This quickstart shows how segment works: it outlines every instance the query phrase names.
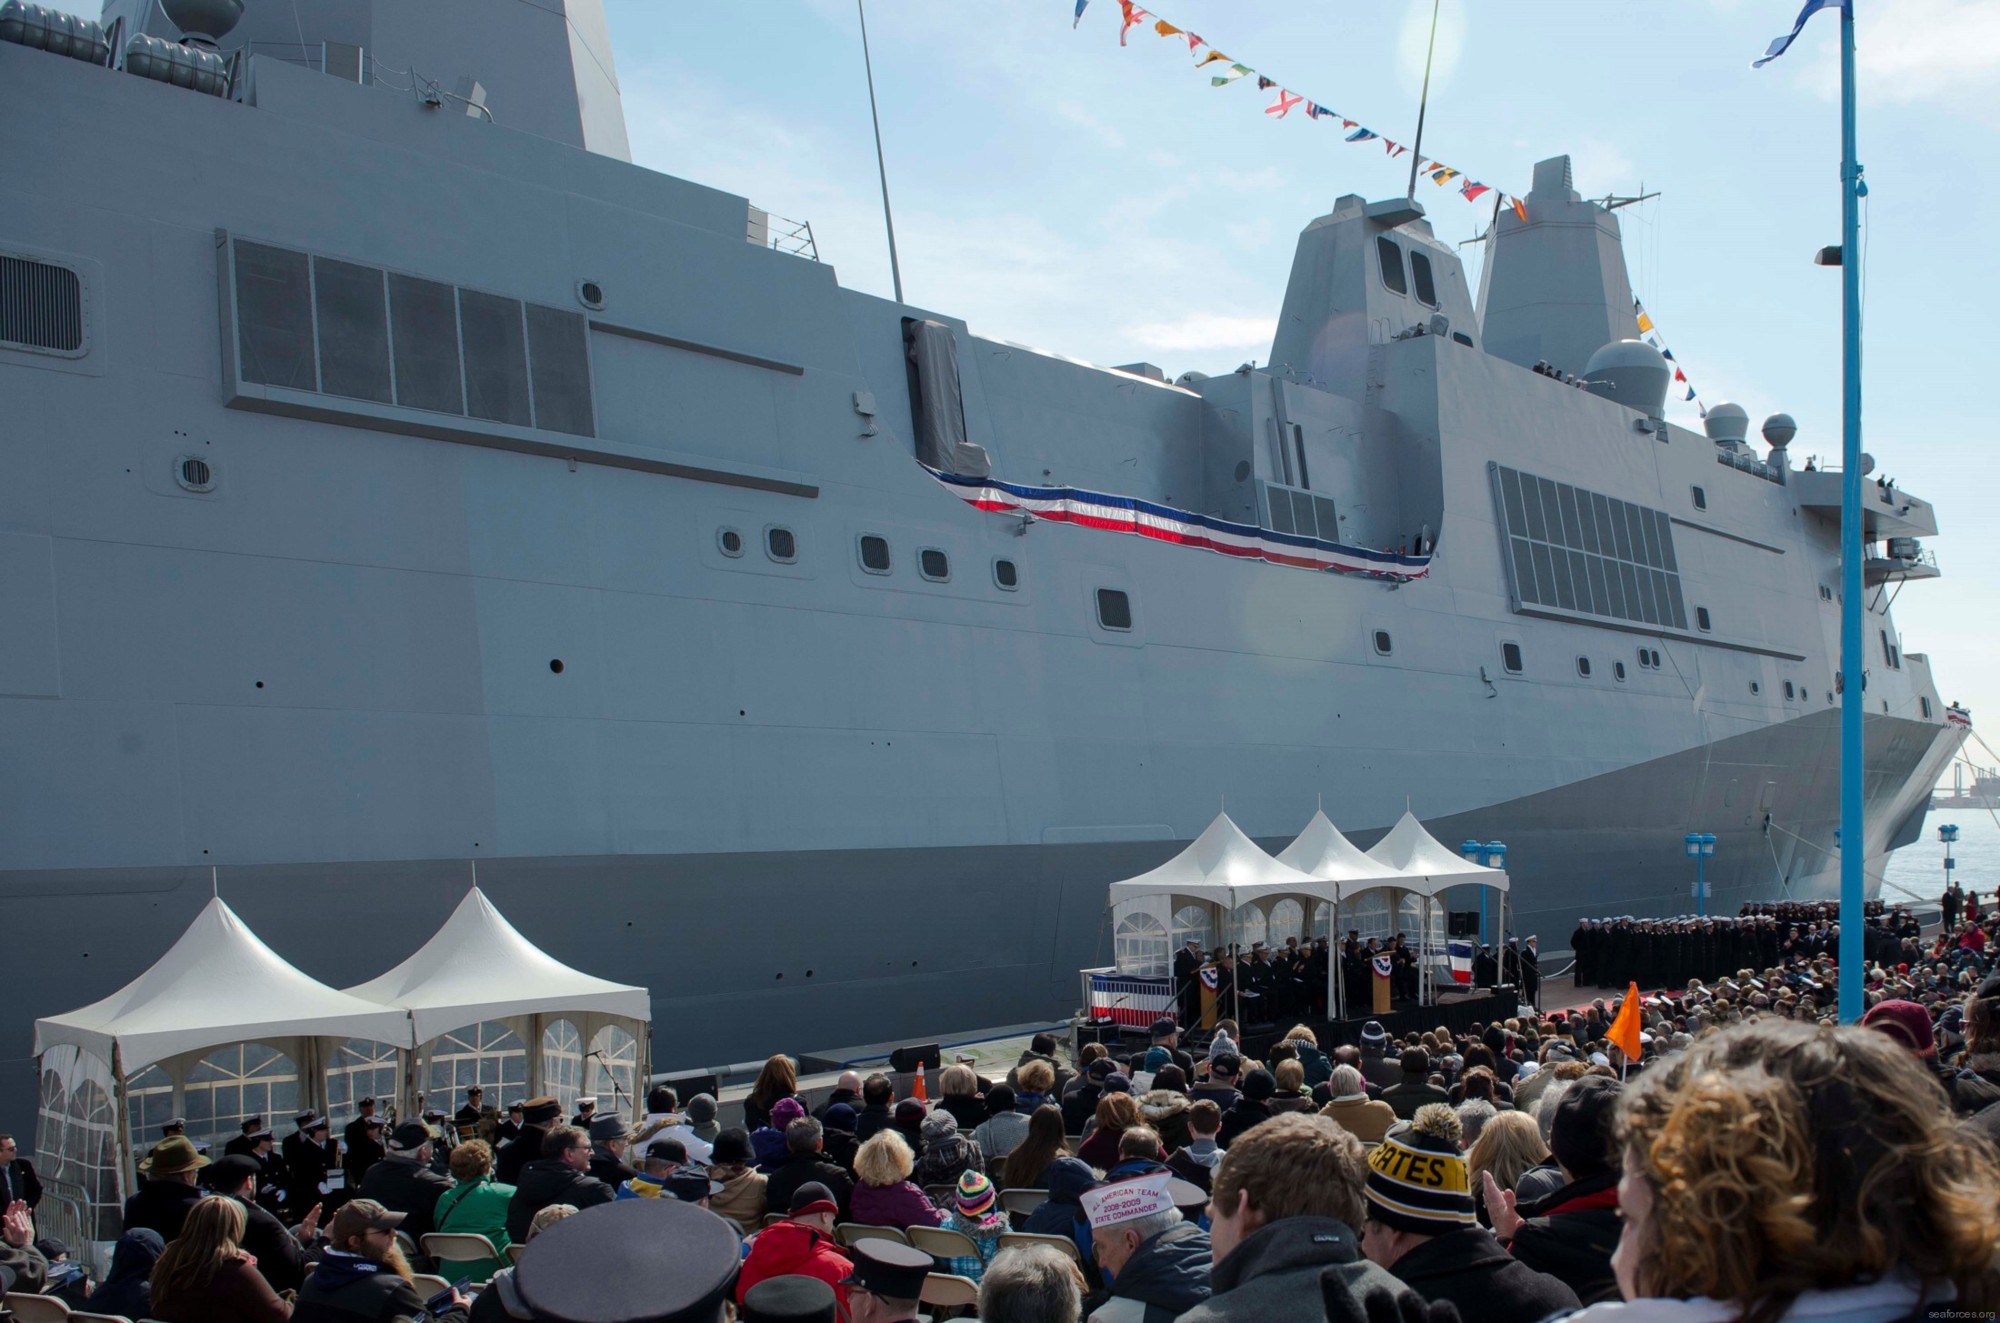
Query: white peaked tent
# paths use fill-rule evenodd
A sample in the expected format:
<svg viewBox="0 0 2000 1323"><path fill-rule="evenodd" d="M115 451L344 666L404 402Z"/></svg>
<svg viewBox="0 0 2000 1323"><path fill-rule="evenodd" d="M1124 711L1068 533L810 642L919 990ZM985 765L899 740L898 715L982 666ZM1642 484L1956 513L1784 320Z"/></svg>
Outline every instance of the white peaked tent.
<svg viewBox="0 0 2000 1323"><path fill-rule="evenodd" d="M1254 905L1268 918L1271 907L1284 898L1298 899L1309 917L1316 903L1337 901L1337 887L1274 858L1240 830L1226 813L1220 813L1186 849L1153 870L1109 886L1118 969L1125 972L1159 968L1153 952L1170 959L1169 935L1176 929L1175 915L1187 906L1199 906L1211 912L1212 931L1220 945L1227 918L1243 905Z"/></svg>
<svg viewBox="0 0 2000 1323"><path fill-rule="evenodd" d="M1506 892L1510 886L1505 870L1486 867L1467 860L1432 836L1409 811L1404 815L1378 843L1367 852L1367 856L1412 879L1423 879L1428 886L1411 888L1433 894L1448 887L1475 883Z"/></svg>
<svg viewBox="0 0 2000 1323"><path fill-rule="evenodd" d="M346 990L355 998L395 1008L408 1016L400 1043L413 1053L414 1070L405 1074L405 1107L414 1103L415 1084L438 1051L440 1038L465 1027L494 1022L508 1027L526 1048L528 1092L538 1092L548 1084L542 1050L549 1027L560 1019L576 1027L581 1044L591 1047L605 1027L621 1030L631 1041L633 1090L649 1073L650 994L646 988L612 982L570 968L526 940L474 885L435 935L407 959L379 977ZM629 1096L615 1102L632 1114L642 1099ZM433 1098L431 1104L451 1110L445 1098Z"/></svg>
<svg viewBox="0 0 2000 1323"><path fill-rule="evenodd" d="M1315 877L1336 884L1342 898L1362 890L1389 884L1405 876L1402 872L1354 846L1326 816L1323 810L1318 810L1292 843L1276 856L1279 861Z"/></svg>
<svg viewBox="0 0 2000 1323"><path fill-rule="evenodd" d="M1457 885L1482 885L1504 894L1510 889L1506 870L1491 868L1470 861L1432 836L1409 810L1368 853L1369 857L1402 874L1406 880L1395 885L1423 897L1419 966L1425 985L1422 996L1427 1003L1432 998L1430 985L1436 974L1431 947L1432 909L1440 892ZM1500 939L1504 948L1506 906L1500 905L1501 923Z"/></svg>
<svg viewBox="0 0 2000 1323"><path fill-rule="evenodd" d="M326 1111L325 1063L339 1045L355 1038L403 1046L409 1034L407 1013L332 988L307 976L270 950L219 897L211 899L181 937L151 968L118 991L76 1011L36 1021L34 1046L43 1080L36 1157L65 1181L79 1187L96 1223L135 1185L135 1159L130 1132L129 1084L134 1077L156 1065L172 1085L171 1113L190 1114L181 1100L192 1073L214 1071L202 1060L211 1049L253 1042L276 1050L297 1070L299 1104Z"/></svg>

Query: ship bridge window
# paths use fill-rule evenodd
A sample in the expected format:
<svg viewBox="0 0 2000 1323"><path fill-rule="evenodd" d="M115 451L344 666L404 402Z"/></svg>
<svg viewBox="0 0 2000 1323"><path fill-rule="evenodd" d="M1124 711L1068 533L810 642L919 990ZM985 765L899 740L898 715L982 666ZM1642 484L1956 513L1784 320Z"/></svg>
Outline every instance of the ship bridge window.
<svg viewBox="0 0 2000 1323"><path fill-rule="evenodd" d="M1409 253L1411 275L1415 296L1418 301L1429 307L1436 308L1439 302L1437 296L1431 263L1427 254L1414 249Z"/></svg>
<svg viewBox="0 0 2000 1323"><path fill-rule="evenodd" d="M1100 587L1095 594L1098 623L1107 630L1130 631L1133 621L1128 593L1121 590Z"/></svg>
<svg viewBox="0 0 2000 1323"><path fill-rule="evenodd" d="M1383 283L1393 294L1404 295L1408 293L1408 283L1405 273L1402 250L1399 245L1386 235L1377 236L1377 252Z"/></svg>
<svg viewBox="0 0 2000 1323"><path fill-rule="evenodd" d="M1263 484L1266 507L1265 527L1281 533L1290 533L1331 542L1339 539L1338 517L1335 504L1331 498L1300 489L1267 482Z"/></svg>
<svg viewBox="0 0 2000 1323"><path fill-rule="evenodd" d="M1698 485L1691 487L1692 502L1695 509L1705 511L1707 507L1707 501L1704 488Z"/></svg>
<svg viewBox="0 0 2000 1323"><path fill-rule="evenodd" d="M1583 678L1590 678L1592 674L1592 664L1590 658L1586 656L1577 656L1576 665L1579 676Z"/></svg>
<svg viewBox="0 0 2000 1323"><path fill-rule="evenodd" d="M585 318L575 312L234 237L228 243L230 306L223 310L234 326L233 380L346 399L583 436L596 434Z"/></svg>
<svg viewBox="0 0 2000 1323"><path fill-rule="evenodd" d="M1708 608L1701 606L1696 607L1696 620L1697 628L1703 632L1709 632L1711 628L1711 621Z"/></svg>
<svg viewBox="0 0 2000 1323"><path fill-rule="evenodd" d="M1494 464L1491 468L1497 515L1508 537L1506 563L1515 610L1553 609L1683 630L1688 624L1669 519L1660 511Z"/></svg>

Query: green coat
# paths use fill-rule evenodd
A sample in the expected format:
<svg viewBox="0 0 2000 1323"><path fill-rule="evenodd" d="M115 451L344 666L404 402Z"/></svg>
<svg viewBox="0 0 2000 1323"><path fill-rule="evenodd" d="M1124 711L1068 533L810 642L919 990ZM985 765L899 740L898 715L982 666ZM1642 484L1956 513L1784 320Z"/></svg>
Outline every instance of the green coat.
<svg viewBox="0 0 2000 1323"><path fill-rule="evenodd" d="M436 1272L451 1282L466 1277L482 1283L510 1262L505 1253L510 1242L505 1227L507 1208L515 1192L514 1186L497 1182L490 1175L476 1182L458 1184L439 1198L434 1215L436 1231L485 1235L500 1253L500 1257L465 1261L444 1260L438 1263Z"/></svg>

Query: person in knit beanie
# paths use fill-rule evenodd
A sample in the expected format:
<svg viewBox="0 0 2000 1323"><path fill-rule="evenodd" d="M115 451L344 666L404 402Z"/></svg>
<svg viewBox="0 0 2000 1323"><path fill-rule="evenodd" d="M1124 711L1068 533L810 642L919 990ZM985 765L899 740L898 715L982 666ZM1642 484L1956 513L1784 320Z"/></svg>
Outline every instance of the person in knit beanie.
<svg viewBox="0 0 2000 1323"><path fill-rule="evenodd" d="M959 1177L944 1228L958 1232L970 1239L978 1250L978 1256L954 1256L946 1259L944 1271L978 1281L998 1249L1000 1237L1012 1229L1010 1219L998 1203L998 1189L984 1172L968 1170Z"/></svg>
<svg viewBox="0 0 2000 1323"><path fill-rule="evenodd" d="M1514 1259L1476 1219L1467 1163L1459 1147L1459 1121L1446 1104L1429 1104L1419 1109L1413 1121L1395 1126L1369 1155L1361 1245L1366 1258L1402 1280L1428 1301L1454 1303L1463 1317L1506 1323L1531 1323L1578 1308L1577 1294L1553 1276L1537 1272Z"/></svg>

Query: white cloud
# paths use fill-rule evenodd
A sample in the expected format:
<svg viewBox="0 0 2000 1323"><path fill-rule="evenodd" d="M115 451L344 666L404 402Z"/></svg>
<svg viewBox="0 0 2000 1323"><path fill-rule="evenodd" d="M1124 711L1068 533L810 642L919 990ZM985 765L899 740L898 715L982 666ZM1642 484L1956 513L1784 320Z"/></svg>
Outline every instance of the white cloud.
<svg viewBox="0 0 2000 1323"><path fill-rule="evenodd" d="M1893 5L1857 6L1856 54L1859 91L1864 101L1890 104L1943 103L1971 113L1991 124L2000 120L1992 93L2000 78L2000 5L1991 0L1899 0ZM1801 83L1829 100L1839 96L1838 45L1831 20L1820 18L1827 35L1798 76ZM1788 58L1804 53L1806 38L1814 35L1810 27Z"/></svg>

